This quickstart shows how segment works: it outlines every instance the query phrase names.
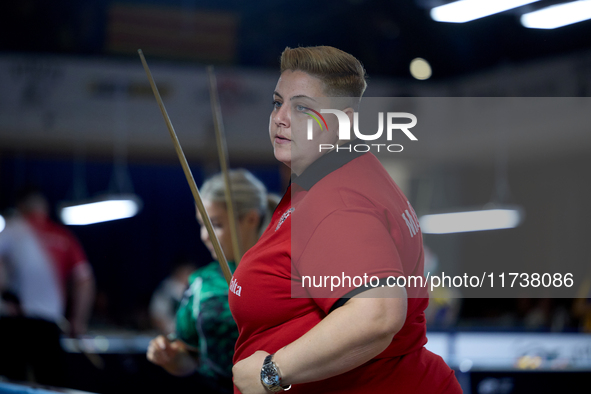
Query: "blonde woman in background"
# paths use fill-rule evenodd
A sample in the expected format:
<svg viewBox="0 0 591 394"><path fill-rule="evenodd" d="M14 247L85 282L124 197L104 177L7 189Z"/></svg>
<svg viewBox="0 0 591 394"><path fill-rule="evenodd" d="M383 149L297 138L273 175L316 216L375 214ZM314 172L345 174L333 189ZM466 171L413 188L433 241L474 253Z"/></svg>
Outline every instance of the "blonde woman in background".
<svg viewBox="0 0 591 394"><path fill-rule="evenodd" d="M198 212L197 219L201 225L201 239L209 250L214 261L192 273L189 278L189 286L177 311L176 330L176 341L161 335L151 341L147 353L147 359L174 375L187 376L197 372L206 377L211 389L221 393L232 391L231 369L235 342L238 336L237 328L228 307L228 287L218 263L216 253L202 220ZM268 194L264 185L247 170L239 169L229 172L234 201L238 218L237 227L242 251L246 251L256 243L260 234L265 229L279 198ZM235 260L230 231L230 221L225 200L225 186L222 174L217 174L206 181L200 189L200 193L216 234L232 271L236 269Z"/></svg>

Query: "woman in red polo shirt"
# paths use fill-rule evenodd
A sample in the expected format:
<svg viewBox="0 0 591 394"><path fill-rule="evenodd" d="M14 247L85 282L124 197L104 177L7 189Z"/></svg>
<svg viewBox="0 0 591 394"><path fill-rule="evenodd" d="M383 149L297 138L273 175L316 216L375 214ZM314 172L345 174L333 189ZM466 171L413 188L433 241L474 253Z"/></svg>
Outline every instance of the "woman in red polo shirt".
<svg viewBox="0 0 591 394"><path fill-rule="evenodd" d="M313 139L308 139L306 121L322 109L337 108L347 115L353 125L353 113L366 87L365 72L359 61L349 54L331 47L285 49L281 59L281 75L275 90L269 129L275 157L292 169L292 183L274 213L271 223L257 244L245 254L233 277L229 298L230 308L240 331L235 350L233 374L236 393L249 394L281 391L291 388L292 392L311 393L428 393L460 393L461 389L452 371L441 358L425 349L426 329L424 312L428 302L425 288L391 285L399 278L422 275L424 259L421 234L417 218L409 202L372 153L356 153L348 141L339 140L337 116L325 115L313 128ZM339 146L339 151L318 149L320 144Z"/></svg>

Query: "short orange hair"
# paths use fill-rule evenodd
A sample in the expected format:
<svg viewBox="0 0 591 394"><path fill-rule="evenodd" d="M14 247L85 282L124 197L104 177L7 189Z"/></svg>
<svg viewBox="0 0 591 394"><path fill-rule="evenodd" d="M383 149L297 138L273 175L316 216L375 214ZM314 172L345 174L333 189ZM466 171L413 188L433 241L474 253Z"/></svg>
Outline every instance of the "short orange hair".
<svg viewBox="0 0 591 394"><path fill-rule="evenodd" d="M361 98L367 86L366 79L366 72L360 61L350 54L333 47L327 46L314 46L312 47L304 47L292 48L286 47L281 56L281 73L287 70L297 71L298 70L304 72L320 79L324 84L327 96L336 97L352 97Z"/></svg>

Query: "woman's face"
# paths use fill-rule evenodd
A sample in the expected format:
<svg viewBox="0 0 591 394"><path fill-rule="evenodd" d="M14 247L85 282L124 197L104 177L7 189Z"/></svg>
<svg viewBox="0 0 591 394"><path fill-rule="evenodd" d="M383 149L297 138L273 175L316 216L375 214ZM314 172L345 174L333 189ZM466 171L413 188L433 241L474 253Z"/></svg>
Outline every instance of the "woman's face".
<svg viewBox="0 0 591 394"><path fill-rule="evenodd" d="M232 242L229 218L225 203L210 201L203 198L203 204L210 218L215 233L219 241L225 256L228 261L235 261L235 259ZM254 214L252 215L247 215L239 221L238 226L239 237L242 242L242 253L246 252L246 248L252 246L246 244L253 232L257 233L258 223L258 215ZM210 252L213 259L217 260L218 258L210 238L199 211L197 211L197 219L201 227L200 232L201 239ZM253 216L256 216L256 220L253 220Z"/></svg>
<svg viewBox="0 0 591 394"><path fill-rule="evenodd" d="M316 111L330 108L330 101L324 92L321 80L301 71L295 71L287 70L281 74L273 96L273 108L270 118L269 129L270 137L276 159L290 167L293 172L299 175L326 151L320 152L319 144L336 144L338 137L338 123L336 117L332 116L325 117L329 129L321 130L317 123L313 121L313 140L307 140L307 130L310 108Z"/></svg>

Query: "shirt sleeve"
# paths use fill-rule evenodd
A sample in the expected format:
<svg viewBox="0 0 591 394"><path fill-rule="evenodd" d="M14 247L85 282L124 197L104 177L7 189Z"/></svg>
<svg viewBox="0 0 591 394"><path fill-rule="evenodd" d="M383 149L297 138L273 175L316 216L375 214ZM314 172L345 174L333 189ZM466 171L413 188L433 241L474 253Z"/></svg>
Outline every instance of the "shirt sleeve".
<svg viewBox="0 0 591 394"><path fill-rule="evenodd" d="M364 286L369 288L381 286L385 283L379 280L403 275L402 263L396 246L384 218L376 210L366 209L346 209L333 212L321 221L309 238L298 260L293 264L301 281L301 285L327 314L334 303L354 290ZM298 230L292 227L292 232Z"/></svg>
<svg viewBox="0 0 591 394"><path fill-rule="evenodd" d="M73 280L85 280L93 277L93 271L91 266L82 247L79 242L73 234L68 233L64 235L67 235L69 245L68 248L68 277Z"/></svg>

